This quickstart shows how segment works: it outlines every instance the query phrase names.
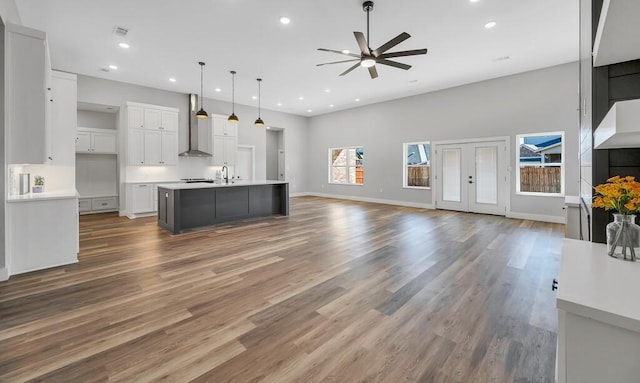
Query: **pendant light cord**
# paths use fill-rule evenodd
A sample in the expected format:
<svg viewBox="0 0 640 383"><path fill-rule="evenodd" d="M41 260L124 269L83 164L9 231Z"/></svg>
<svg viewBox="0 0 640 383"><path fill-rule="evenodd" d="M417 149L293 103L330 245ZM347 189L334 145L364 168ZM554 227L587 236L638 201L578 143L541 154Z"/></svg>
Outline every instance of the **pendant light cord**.
<svg viewBox="0 0 640 383"><path fill-rule="evenodd" d="M201 95L200 106L202 110L203 102L203 71L204 63L200 63L201 69Z"/></svg>
<svg viewBox="0 0 640 383"><path fill-rule="evenodd" d="M261 116L261 79L258 79L259 93L258 97L258 101L259 119Z"/></svg>
<svg viewBox="0 0 640 383"><path fill-rule="evenodd" d="M235 114L235 76L236 72L235 71L231 71L232 77L232 114Z"/></svg>

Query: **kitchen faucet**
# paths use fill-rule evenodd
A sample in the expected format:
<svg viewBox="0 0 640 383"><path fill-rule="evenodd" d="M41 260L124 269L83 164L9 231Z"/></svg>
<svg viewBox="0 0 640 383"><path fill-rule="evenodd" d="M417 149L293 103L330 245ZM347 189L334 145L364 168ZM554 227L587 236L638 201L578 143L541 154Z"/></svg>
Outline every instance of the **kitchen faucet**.
<svg viewBox="0 0 640 383"><path fill-rule="evenodd" d="M225 172L225 178L224 176L225 183L229 184L229 179L228 174L229 170L227 166L225 165L223 165L221 171L221 172ZM226 169L226 173L225 171Z"/></svg>

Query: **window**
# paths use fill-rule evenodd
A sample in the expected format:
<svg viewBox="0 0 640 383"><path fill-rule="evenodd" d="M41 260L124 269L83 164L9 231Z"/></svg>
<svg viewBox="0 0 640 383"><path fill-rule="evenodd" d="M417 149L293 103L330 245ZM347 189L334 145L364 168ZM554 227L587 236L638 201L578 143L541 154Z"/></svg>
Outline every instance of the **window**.
<svg viewBox="0 0 640 383"><path fill-rule="evenodd" d="M430 147L430 142L418 142L414 143L405 143L403 152L404 154L404 167L403 186L409 188L430 188L430 164L431 160Z"/></svg>
<svg viewBox="0 0 640 383"><path fill-rule="evenodd" d="M564 195L564 157L563 132L551 132L549 133L544 133L520 135L516 136L517 149L516 147L518 170L516 173L516 181L517 193L524 194L547 195Z"/></svg>
<svg viewBox="0 0 640 383"><path fill-rule="evenodd" d="M348 147L344 148L333 148L329 149L329 160L330 166L329 173L329 183L340 184L348 184L359 185L364 184L363 156L364 152L362 147Z"/></svg>

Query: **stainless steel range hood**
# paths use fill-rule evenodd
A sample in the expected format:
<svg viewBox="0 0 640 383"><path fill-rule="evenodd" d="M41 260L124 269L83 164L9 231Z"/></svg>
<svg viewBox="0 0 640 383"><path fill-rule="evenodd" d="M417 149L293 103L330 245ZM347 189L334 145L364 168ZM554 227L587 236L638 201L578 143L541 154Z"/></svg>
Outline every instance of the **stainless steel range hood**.
<svg viewBox="0 0 640 383"><path fill-rule="evenodd" d="M188 150L184 152L179 154L179 156L190 157L210 157L213 155L204 151L199 148L199 141L198 120L196 117L197 108L198 104L198 96L195 94L189 94L188 97L189 105L188 112L189 110L188 126L189 148Z"/></svg>

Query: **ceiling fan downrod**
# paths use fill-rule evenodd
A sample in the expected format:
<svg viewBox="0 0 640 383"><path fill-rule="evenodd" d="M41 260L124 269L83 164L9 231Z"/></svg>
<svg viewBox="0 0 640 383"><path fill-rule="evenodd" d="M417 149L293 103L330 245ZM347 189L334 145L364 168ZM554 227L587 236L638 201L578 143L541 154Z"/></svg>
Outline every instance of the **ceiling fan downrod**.
<svg viewBox="0 0 640 383"><path fill-rule="evenodd" d="M374 1L367 1L363 2L363 9L367 14L367 43L370 44L370 26L369 28L370 22L369 17L370 13L373 9L374 5Z"/></svg>

